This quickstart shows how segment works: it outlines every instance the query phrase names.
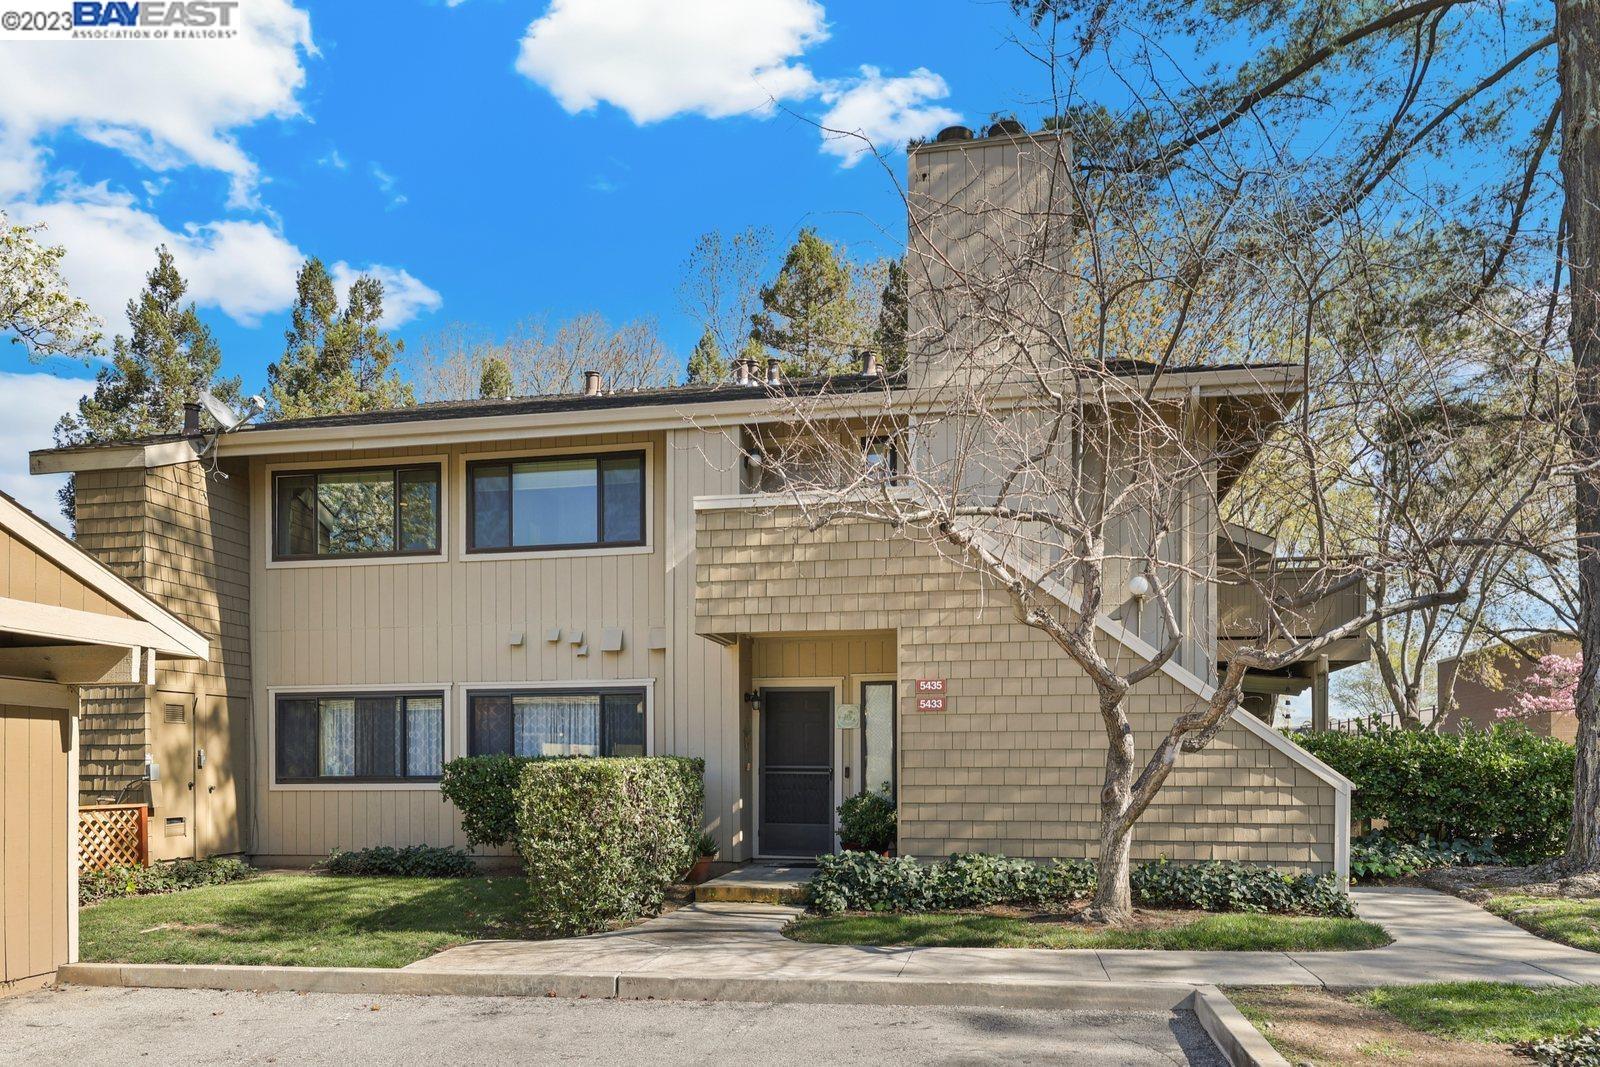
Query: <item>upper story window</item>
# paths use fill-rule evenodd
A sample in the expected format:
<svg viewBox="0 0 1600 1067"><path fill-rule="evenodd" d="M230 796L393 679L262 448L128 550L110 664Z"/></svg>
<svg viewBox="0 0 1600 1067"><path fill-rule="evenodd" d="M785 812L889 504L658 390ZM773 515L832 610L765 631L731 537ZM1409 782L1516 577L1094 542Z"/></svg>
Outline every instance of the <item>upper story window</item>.
<svg viewBox="0 0 1600 1067"><path fill-rule="evenodd" d="M274 560L348 559L352 558L438 554L441 541L440 500L440 469L439 465L389 466L327 471L283 472L274 477Z"/></svg>
<svg viewBox="0 0 1600 1067"><path fill-rule="evenodd" d="M645 544L645 461L643 452L607 452L511 460L491 460L472 463L467 466L467 551L474 552L596 548L638 546Z"/></svg>

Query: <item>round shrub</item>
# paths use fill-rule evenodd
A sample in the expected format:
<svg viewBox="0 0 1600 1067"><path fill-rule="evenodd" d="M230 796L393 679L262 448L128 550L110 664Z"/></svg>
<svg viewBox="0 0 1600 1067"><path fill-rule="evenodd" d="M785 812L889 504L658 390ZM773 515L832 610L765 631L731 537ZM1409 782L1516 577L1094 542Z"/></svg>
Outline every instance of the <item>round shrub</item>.
<svg viewBox="0 0 1600 1067"><path fill-rule="evenodd" d="M1535 735L1519 724L1511 723L1462 734L1437 734L1383 727L1356 733L1333 732L1296 736L1295 741L1353 781L1352 819L1359 823L1386 820L1385 834L1401 843L1471 841L1520 866L1559 854L1565 845L1573 800L1574 748L1568 743Z"/></svg>
<svg viewBox="0 0 1600 1067"><path fill-rule="evenodd" d="M893 847L897 837L895 801L883 793L870 790L846 799L837 809L839 817L839 836L844 849L883 852Z"/></svg>
<svg viewBox="0 0 1600 1067"><path fill-rule="evenodd" d="M516 793L517 841L530 885L530 920L547 931L566 935L592 932L660 910L666 888L680 878L694 862L703 809L703 760L677 757L562 758L523 765Z"/></svg>

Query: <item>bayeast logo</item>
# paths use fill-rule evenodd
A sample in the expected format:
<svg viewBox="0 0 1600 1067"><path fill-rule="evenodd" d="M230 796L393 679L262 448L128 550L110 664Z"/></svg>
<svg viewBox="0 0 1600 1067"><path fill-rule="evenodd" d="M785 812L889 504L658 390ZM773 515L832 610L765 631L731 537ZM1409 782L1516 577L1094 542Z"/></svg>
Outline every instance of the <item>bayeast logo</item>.
<svg viewBox="0 0 1600 1067"><path fill-rule="evenodd" d="M230 28L238 0L139 0L135 2L97 2L80 0L72 4L72 21L74 28L130 28L151 29L174 28Z"/></svg>

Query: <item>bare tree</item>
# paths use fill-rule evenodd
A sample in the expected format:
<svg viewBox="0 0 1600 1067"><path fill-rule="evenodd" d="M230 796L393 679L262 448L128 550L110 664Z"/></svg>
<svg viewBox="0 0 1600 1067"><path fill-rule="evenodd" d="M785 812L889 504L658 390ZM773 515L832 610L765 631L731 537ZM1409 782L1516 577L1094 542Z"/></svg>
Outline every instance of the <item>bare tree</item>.
<svg viewBox="0 0 1600 1067"><path fill-rule="evenodd" d="M712 340L722 360L729 360L740 354L750 333L752 316L760 309L760 286L772 263L772 234L765 228L752 227L727 235L715 229L699 236L684 265L678 292L681 307Z"/></svg>
<svg viewBox="0 0 1600 1067"><path fill-rule="evenodd" d="M1247 671L1277 671L1394 617L1466 600L1496 551L1517 540L1528 503L1560 457L1549 430L1559 391L1527 399L1528 368L1547 359L1543 348L1512 335L1492 347L1524 372L1485 378L1482 344L1429 344L1403 320L1352 343L1333 307L1358 297L1365 273L1383 268L1363 243L1306 223L1307 207L1271 176L1239 167L1224 181L1085 166L1073 147L1092 159L1111 155L1105 124L1066 112L1049 138L996 131L982 163L947 147L914 159L910 206L908 369L904 380L886 379L875 403L774 391L784 410L781 447L765 450L768 485L804 529L862 521L979 575L1093 684L1106 743L1093 919L1116 923L1131 917L1130 854L1135 826L1183 755L1204 748L1239 706ZM1245 572L1263 606L1259 630L1218 669L1212 625L1222 507L1252 461L1285 473L1275 491L1294 496L1293 513L1313 516L1293 584L1281 585L1272 570ZM1127 698L1142 683L1173 668L1210 681L1205 695L1160 723L1137 726ZM1312 637L1299 622L1320 600L1360 585L1404 588ZM1475 501L1415 522L1402 507L1380 535L1371 514L1344 501L1374 491L1400 502L1424 493ZM1365 435L1330 449L1304 391L1330 381ZM887 436L906 462L890 476L859 444ZM1495 462L1481 462L1481 432L1467 411L1494 411ZM1499 333L1498 322L1465 316L1463 333ZM1447 493L1428 487L1443 471L1452 481ZM1523 384L1508 397L1488 382Z"/></svg>
<svg viewBox="0 0 1600 1067"><path fill-rule="evenodd" d="M456 323L421 341L411 374L424 401L466 400L479 397L487 363L495 359L509 371L512 396L535 396L571 392L580 388L583 371L600 371L607 391L627 391L671 385L676 364L652 318L613 326L596 312L585 312L563 322L551 330L542 319L526 319L501 339L478 328Z"/></svg>

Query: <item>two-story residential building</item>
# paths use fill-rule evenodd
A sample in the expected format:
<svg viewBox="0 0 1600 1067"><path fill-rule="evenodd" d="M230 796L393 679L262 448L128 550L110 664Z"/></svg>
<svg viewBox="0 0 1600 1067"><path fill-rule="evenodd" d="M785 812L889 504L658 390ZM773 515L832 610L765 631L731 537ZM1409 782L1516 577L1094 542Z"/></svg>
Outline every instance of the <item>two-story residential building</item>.
<svg viewBox="0 0 1600 1067"><path fill-rule="evenodd" d="M834 808L847 794L887 785L899 799L901 852L925 857L975 849L1037 858L1093 854L1104 737L1089 681L973 574L871 522L800 529L785 498L764 493L755 444L783 436L788 398L825 390L840 425L891 403L903 383L866 368L827 379L769 380L760 375L712 385L613 393L593 379L583 394L421 405L403 410L316 418L33 454L33 470L75 473L79 542L214 642L213 658L193 669L165 671L145 690L105 692L85 708L85 779L118 790L157 748L167 770L150 796L171 855L244 850L264 863L307 864L337 847L465 843L436 785L443 762L463 754L682 754L706 759L706 822L728 859L813 855L836 847ZM1349 782L1250 715L1237 713L1204 751L1185 758L1139 826L1137 856L1236 859L1320 872L1346 869ZM1200 622L1182 653L1129 696L1137 729L1148 734L1208 689L1218 656L1215 596L1198 588L1187 603ZM1195 405L1197 432L1211 432L1301 388L1293 367L1266 373L1221 369L1169 373L1159 386ZM1003 136L926 145L911 155L913 192L939 179L941 159L957 159L1002 191L1035 139ZM1136 624L1097 619L1107 646L1149 651ZM868 438L862 462L901 462ZM96 727L108 738L88 769Z"/></svg>

